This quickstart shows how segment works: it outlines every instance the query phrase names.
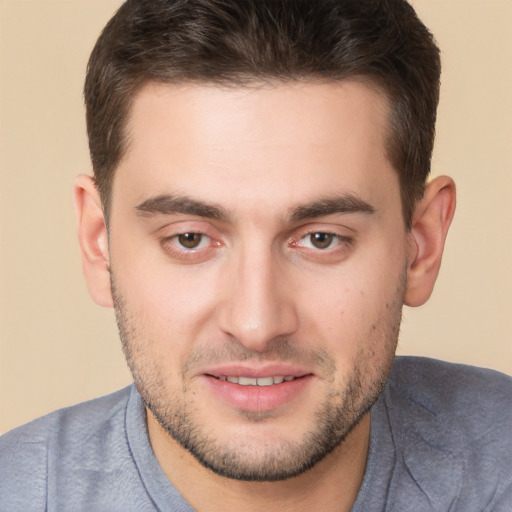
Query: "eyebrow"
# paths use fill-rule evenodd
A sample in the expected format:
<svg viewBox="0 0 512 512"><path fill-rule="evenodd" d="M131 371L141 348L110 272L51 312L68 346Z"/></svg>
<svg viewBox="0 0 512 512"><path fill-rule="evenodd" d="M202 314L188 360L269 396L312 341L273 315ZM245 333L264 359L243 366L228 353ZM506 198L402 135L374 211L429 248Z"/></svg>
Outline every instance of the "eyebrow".
<svg viewBox="0 0 512 512"><path fill-rule="evenodd" d="M230 222L230 215L223 207L194 199L187 196L181 196L165 194L147 199L135 207L138 215L146 217L157 215L185 214L217 220L223 222ZM291 209L288 215L289 222L294 223L305 220L336 214L351 214L355 213L374 214L376 209L353 193L347 193L340 196L325 198L299 205Z"/></svg>
<svg viewBox="0 0 512 512"><path fill-rule="evenodd" d="M376 211L374 207L353 193L347 193L342 195L313 201L303 205L299 205L292 209L289 215L291 223L335 214L351 214L355 213L370 214L374 214Z"/></svg>
<svg viewBox="0 0 512 512"><path fill-rule="evenodd" d="M137 205L135 208L139 216L151 216L160 214L167 215L179 213L212 219L225 222L229 222L229 215L225 209L219 206L196 200L186 196L180 196L165 194L150 198Z"/></svg>

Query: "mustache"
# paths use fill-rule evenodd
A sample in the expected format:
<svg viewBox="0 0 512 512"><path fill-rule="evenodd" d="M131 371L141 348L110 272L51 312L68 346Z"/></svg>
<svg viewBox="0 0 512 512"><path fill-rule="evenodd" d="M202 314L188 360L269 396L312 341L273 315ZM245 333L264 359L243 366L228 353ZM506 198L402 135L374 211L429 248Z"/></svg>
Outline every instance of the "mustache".
<svg viewBox="0 0 512 512"><path fill-rule="evenodd" d="M277 338L268 342L265 351L257 352L249 349L236 339L230 339L221 344L199 346L193 349L182 366L182 373L186 375L203 366L229 363L252 362L260 363L265 362L272 362L291 363L322 370L329 374L333 374L336 369L335 361L324 348L314 349L306 349L301 347L295 342L287 338Z"/></svg>

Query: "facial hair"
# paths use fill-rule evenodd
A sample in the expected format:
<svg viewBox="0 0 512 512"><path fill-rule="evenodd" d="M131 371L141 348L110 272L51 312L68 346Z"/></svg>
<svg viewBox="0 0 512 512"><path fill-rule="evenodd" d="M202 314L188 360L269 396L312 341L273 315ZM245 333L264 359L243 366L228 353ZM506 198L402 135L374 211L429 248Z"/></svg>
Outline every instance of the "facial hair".
<svg viewBox="0 0 512 512"><path fill-rule="evenodd" d="M136 314L132 311L123 294L116 285L114 274L111 270L112 294L121 341L126 359L143 402L170 436L196 458L198 462L218 475L237 480L262 482L284 480L304 473L341 445L347 436L368 412L384 389L392 364L398 338L405 287L405 273L401 277L397 289L376 320L368 326L367 337L358 353L350 375L341 383L334 359L323 349L300 349L291 338L279 338L270 341L264 353L250 351L236 340L229 339L219 348L200 346L193 349L180 368L183 388L170 391L166 385L162 369L150 354L148 347L158 342L146 337ZM293 441L283 438L259 438L257 442L251 439L220 440L195 416L196 407L191 399L190 378L195 369L206 363L256 361L262 360L297 363L312 366L329 386L329 390L314 410L314 421L310 429L304 432L300 441ZM247 422L264 424L272 420L273 412L249 412L243 413Z"/></svg>

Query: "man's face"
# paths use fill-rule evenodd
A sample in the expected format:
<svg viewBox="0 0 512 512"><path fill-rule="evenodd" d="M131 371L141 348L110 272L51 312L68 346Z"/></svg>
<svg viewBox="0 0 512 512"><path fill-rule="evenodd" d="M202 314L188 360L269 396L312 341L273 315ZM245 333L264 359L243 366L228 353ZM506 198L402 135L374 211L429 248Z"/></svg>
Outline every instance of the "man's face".
<svg viewBox="0 0 512 512"><path fill-rule="evenodd" d="M225 90L214 86L146 86L135 98L128 127L128 150L116 172L113 188L109 246L113 293L124 348L139 391L149 409L148 422L158 420L171 436L193 453L202 464L223 475L240 479L275 480L303 472L338 445L366 412L380 392L388 374L396 346L404 294L407 245L401 208L398 176L386 158L385 139L388 105L383 95L361 83L348 81L329 84L289 84Z"/></svg>

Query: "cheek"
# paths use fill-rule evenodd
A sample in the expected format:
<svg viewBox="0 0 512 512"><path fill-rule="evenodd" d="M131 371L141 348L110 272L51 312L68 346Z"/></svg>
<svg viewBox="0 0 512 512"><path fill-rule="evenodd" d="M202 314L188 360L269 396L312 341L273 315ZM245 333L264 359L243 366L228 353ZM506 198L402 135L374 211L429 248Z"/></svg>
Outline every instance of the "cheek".
<svg viewBox="0 0 512 512"><path fill-rule="evenodd" d="M401 313L405 283L405 260L402 253L398 253L392 257L385 255L386 264L379 264L379 258L375 257L368 261L361 260L347 265L332 272L328 279L323 279L324 285L320 290L313 280L304 289L301 300L303 307L302 319L308 319L306 324L311 331L310 336L315 333L319 334L332 351L341 354L346 358L354 357L363 346L378 343L375 338L391 337Z"/></svg>
<svg viewBox="0 0 512 512"><path fill-rule="evenodd" d="M138 324L146 331L146 336L151 339L157 341L160 346L167 349L171 346L175 350L181 346L186 346L190 340L195 339L212 316L214 295L205 283L212 283L200 271L194 272L189 266L183 272L169 265L159 265L133 271L122 279L123 289L132 314L136 315Z"/></svg>
<svg viewBox="0 0 512 512"><path fill-rule="evenodd" d="M309 293L303 298L308 312L302 314L303 325L308 325L311 330L324 339L326 343L336 349L341 348L348 353L353 348L361 342L361 336L372 322L377 302L369 289L361 287L361 283L349 283L345 282L336 287L331 286L330 290L322 294Z"/></svg>

